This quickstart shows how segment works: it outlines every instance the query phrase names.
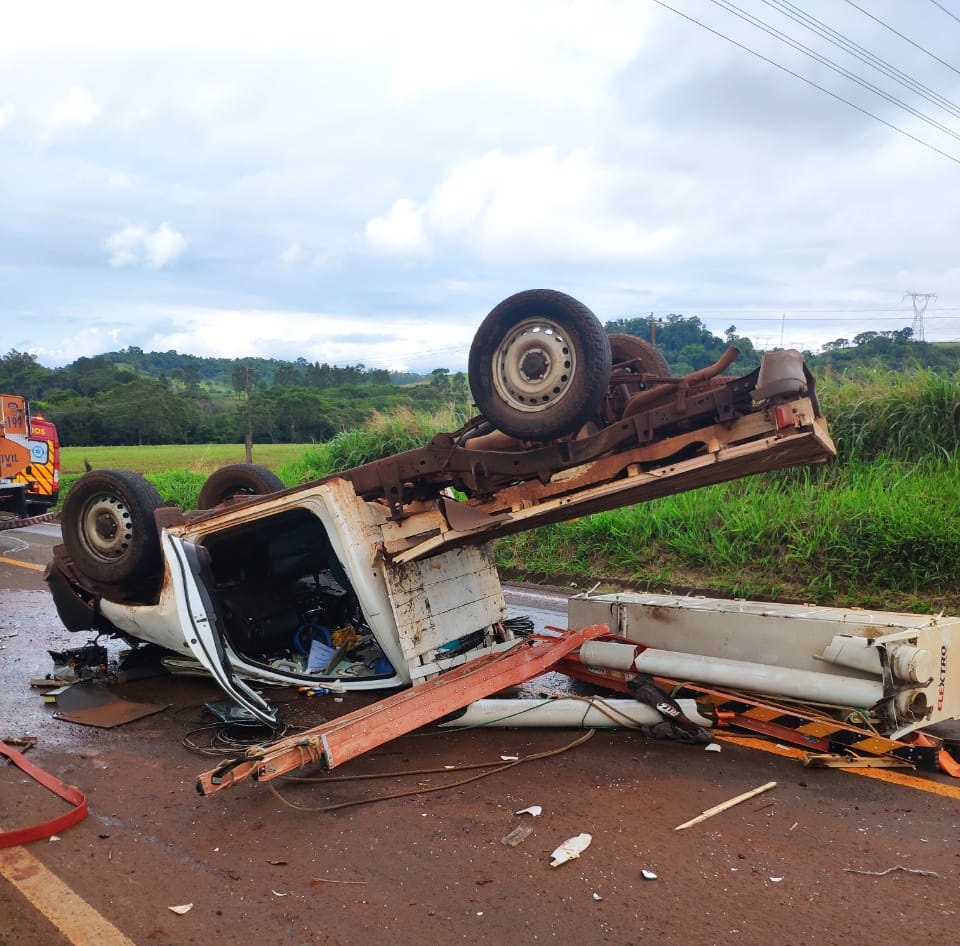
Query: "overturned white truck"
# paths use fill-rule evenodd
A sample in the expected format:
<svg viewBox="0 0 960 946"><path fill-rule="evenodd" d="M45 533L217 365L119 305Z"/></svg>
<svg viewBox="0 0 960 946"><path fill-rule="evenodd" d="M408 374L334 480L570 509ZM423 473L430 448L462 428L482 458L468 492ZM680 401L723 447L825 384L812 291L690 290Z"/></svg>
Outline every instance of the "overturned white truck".
<svg viewBox="0 0 960 946"><path fill-rule="evenodd" d="M161 646L171 653L170 666L199 666L212 673L227 694L268 725L277 725L276 712L247 681L352 689L392 688L417 683L504 645L513 635L489 541L498 536L756 473L825 461L836 453L817 402L814 381L798 351L768 353L759 369L742 377L723 376L738 353L732 349L712 367L674 378L656 348L633 336L607 335L594 315L575 299L553 290L534 290L511 296L492 310L475 335L469 358L469 380L479 414L458 431L436 436L427 445L287 490L269 471L242 463L212 474L193 513L165 506L148 481L125 470L92 471L77 481L63 504L63 539L46 574L65 627L75 631L94 630Z"/></svg>

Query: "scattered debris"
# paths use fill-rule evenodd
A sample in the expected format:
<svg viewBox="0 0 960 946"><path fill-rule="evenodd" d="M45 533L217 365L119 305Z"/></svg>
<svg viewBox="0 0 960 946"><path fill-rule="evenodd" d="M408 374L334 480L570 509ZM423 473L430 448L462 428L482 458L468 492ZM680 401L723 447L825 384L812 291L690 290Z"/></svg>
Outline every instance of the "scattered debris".
<svg viewBox="0 0 960 946"><path fill-rule="evenodd" d="M280 897L284 897L290 894L288 893L290 892L281 892L272 889L272 891L271 891L275 896Z"/></svg>
<svg viewBox="0 0 960 946"><path fill-rule="evenodd" d="M915 768L914 764L908 760L887 756L874 757L850 756L829 753L825 754L804 754L803 763L806 767L830 768Z"/></svg>
<svg viewBox="0 0 960 946"><path fill-rule="evenodd" d="M874 871L849 868L844 868L844 871L861 875L874 876L880 877L898 871L923 876L939 877L940 876L937 872L928 870L906 867L899 864L881 871Z"/></svg>
<svg viewBox="0 0 960 946"><path fill-rule="evenodd" d="M715 742L711 742L711 743L705 746L705 751L712 752L721 752L722 748L720 744Z"/></svg>
<svg viewBox="0 0 960 946"><path fill-rule="evenodd" d="M161 712L168 708L170 704L139 703L120 698L102 687L86 683L77 683L56 692L55 698L58 708L55 718L70 722L101 728L111 728ZM45 694L45 701L50 694Z"/></svg>
<svg viewBox="0 0 960 946"><path fill-rule="evenodd" d="M599 893L595 892L592 895L593 900L598 902L603 900L603 898Z"/></svg>
<svg viewBox="0 0 960 946"><path fill-rule="evenodd" d="M249 710L230 700L208 702L204 704L204 709L222 723L242 723L257 722L257 717Z"/></svg>
<svg viewBox="0 0 960 946"><path fill-rule="evenodd" d="M5 736L1 741L10 746L17 746L25 751L37 745L37 737L31 736Z"/></svg>
<svg viewBox="0 0 960 946"><path fill-rule="evenodd" d="M168 909L176 914L180 915L184 915L192 909L193 905L191 902L187 904L171 906Z"/></svg>
<svg viewBox="0 0 960 946"><path fill-rule="evenodd" d="M530 814L533 817L539 817L542 813L542 806L538 805L533 805L515 812L516 815Z"/></svg>
<svg viewBox="0 0 960 946"><path fill-rule="evenodd" d="M519 761L519 756L515 755L501 755L500 757L501 761L510 762Z"/></svg>
<svg viewBox="0 0 960 946"><path fill-rule="evenodd" d="M43 703L53 704L57 703L59 698L73 685L68 683L47 691L42 694Z"/></svg>
<svg viewBox="0 0 960 946"><path fill-rule="evenodd" d="M314 882L332 883L336 884L351 885L366 885L365 881L342 880L338 880L326 878L313 878Z"/></svg>
<svg viewBox="0 0 960 946"><path fill-rule="evenodd" d="M53 676L66 682L82 680L92 680L111 681L115 679L117 668L116 662L110 660L107 648L95 643L89 643L80 647L59 651L47 650L54 664Z"/></svg>
<svg viewBox="0 0 960 946"><path fill-rule="evenodd" d="M654 871L646 869L642 869L641 872L643 879L648 880L654 880L658 879L658 875Z"/></svg>
<svg viewBox="0 0 960 946"><path fill-rule="evenodd" d="M737 796L706 810L696 817L674 828L675 831L682 830L706 820L722 812L775 787L777 783L773 781L750 791Z"/></svg>
<svg viewBox="0 0 960 946"><path fill-rule="evenodd" d="M578 858L583 851L587 849L592 841L592 835L586 833L582 833L565 841L552 852L550 867L557 867L570 860Z"/></svg>
<svg viewBox="0 0 960 946"><path fill-rule="evenodd" d="M637 701L653 708L662 718L662 722L641 728L644 733L654 738L666 738L688 743L711 744L714 738L709 731L688 718L679 704L657 684L650 674L638 672L626 682L630 693Z"/></svg>
<svg viewBox="0 0 960 946"><path fill-rule="evenodd" d="M519 825L501 838L501 844L508 846L515 847L524 841L533 831L533 827L528 824L526 825Z"/></svg>
<svg viewBox="0 0 960 946"><path fill-rule="evenodd" d="M774 883L778 883L782 882L784 878L782 877L776 877L772 876L768 878L770 879L769 880Z"/></svg>

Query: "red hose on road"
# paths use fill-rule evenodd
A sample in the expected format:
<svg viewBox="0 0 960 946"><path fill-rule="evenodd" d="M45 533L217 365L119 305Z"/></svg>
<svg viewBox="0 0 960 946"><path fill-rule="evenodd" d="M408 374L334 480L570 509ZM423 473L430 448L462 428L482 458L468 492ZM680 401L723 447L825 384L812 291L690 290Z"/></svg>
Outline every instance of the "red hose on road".
<svg viewBox="0 0 960 946"><path fill-rule="evenodd" d="M0 741L0 755L6 756L15 765L36 781L59 797L74 805L73 809L57 817L31 827L0 832L0 848L20 845L51 836L83 820L88 813L86 796L78 788L68 785L31 763L19 752Z"/></svg>

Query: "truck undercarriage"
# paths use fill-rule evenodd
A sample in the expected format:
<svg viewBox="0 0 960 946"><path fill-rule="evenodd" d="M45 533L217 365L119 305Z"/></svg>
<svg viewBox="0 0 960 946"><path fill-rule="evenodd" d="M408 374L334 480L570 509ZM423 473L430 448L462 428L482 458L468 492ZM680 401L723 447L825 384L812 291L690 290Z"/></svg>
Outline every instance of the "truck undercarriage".
<svg viewBox="0 0 960 946"><path fill-rule="evenodd" d="M57 548L46 578L68 629L94 630L165 647L173 669L206 669L232 698L269 726L278 719L249 681L354 689L392 688L431 681L443 672L516 645L492 555L491 539L756 473L827 461L835 453L816 396L815 383L797 351L771 352L757 370L743 377L724 376L738 354L732 349L714 365L682 377L670 377L656 348L629 336L607 336L591 312L564 294L539 290L510 297L493 310L478 330L470 355L470 384L480 414L458 431L438 435L424 446L289 489L262 468L239 464L211 475L194 513L164 506L148 481L124 471L92 471L75 483L63 507L63 545Z"/></svg>

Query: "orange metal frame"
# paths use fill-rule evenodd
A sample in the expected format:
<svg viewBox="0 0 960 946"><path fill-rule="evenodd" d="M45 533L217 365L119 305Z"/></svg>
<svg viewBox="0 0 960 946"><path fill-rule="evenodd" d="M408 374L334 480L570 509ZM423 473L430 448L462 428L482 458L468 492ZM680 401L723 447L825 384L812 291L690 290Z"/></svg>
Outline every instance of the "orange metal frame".
<svg viewBox="0 0 960 946"><path fill-rule="evenodd" d="M532 635L522 640L512 649L479 657L429 680L332 721L293 736L249 749L244 757L227 761L198 777L197 788L201 795L209 795L250 778L259 781L267 781L304 766L318 762L331 769L363 754L370 750L501 690L527 681L549 670L565 656L586 642L609 633L607 625L596 625L577 631L559 631L558 636Z"/></svg>

